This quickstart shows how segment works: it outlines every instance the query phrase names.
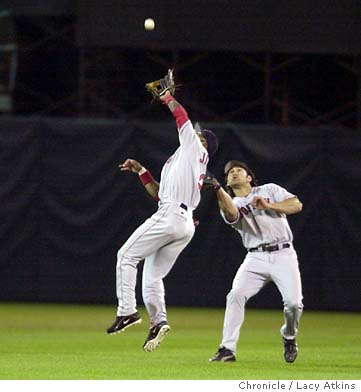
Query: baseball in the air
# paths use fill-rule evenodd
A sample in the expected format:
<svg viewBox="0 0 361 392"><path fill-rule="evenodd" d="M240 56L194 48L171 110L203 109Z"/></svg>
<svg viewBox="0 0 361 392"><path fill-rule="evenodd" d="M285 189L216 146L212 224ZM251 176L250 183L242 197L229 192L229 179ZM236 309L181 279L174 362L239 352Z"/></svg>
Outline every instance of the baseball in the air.
<svg viewBox="0 0 361 392"><path fill-rule="evenodd" d="M144 28L148 31L154 30L155 27L155 23L153 19L151 18L147 18L146 20L145 18L144 24Z"/></svg>

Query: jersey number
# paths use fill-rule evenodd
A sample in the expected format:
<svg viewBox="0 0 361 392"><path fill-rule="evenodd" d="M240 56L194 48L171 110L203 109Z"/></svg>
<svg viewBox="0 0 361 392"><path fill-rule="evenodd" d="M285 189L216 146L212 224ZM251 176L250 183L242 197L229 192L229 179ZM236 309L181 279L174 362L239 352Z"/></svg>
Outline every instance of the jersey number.
<svg viewBox="0 0 361 392"><path fill-rule="evenodd" d="M203 153L203 155L201 159L200 158L200 163L204 164L205 165L208 163L209 159L209 157L207 153Z"/></svg>
<svg viewBox="0 0 361 392"><path fill-rule="evenodd" d="M201 190L201 187L202 189L204 179L206 176L205 174L201 174L199 178L198 185L199 190Z"/></svg>

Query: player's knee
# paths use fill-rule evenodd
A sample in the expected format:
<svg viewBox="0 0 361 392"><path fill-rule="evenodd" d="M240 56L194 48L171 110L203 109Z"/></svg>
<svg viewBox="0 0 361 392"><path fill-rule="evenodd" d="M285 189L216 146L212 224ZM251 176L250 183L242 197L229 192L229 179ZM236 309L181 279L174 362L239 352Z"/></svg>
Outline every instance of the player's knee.
<svg viewBox="0 0 361 392"><path fill-rule="evenodd" d="M130 253L129 248L128 248L123 247L119 249L117 253L117 261L120 262L125 262L133 260L138 262L138 261L142 260L142 258L135 255L131 251Z"/></svg>
<svg viewBox="0 0 361 392"><path fill-rule="evenodd" d="M123 248L120 248L117 253L117 259L118 263L121 262L121 261L124 257L126 252L125 251Z"/></svg>
<svg viewBox="0 0 361 392"><path fill-rule="evenodd" d="M131 257L127 252L127 251L122 248L117 252L117 268L121 268L121 266L129 266L136 267L140 260L139 258Z"/></svg>
<svg viewBox="0 0 361 392"><path fill-rule="evenodd" d="M143 279L142 291L147 293L161 290L162 287L161 280L154 280L146 281L146 283Z"/></svg>
<svg viewBox="0 0 361 392"><path fill-rule="evenodd" d="M248 299L245 291L242 287L238 287L236 288L232 288L230 292L228 293L227 298L227 303L237 302L241 304L245 304L246 303Z"/></svg>

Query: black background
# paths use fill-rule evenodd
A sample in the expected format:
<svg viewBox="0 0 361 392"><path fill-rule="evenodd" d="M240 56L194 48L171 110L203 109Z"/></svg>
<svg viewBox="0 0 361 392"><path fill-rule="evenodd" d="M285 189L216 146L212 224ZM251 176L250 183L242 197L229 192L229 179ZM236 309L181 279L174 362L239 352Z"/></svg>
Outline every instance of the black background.
<svg viewBox="0 0 361 392"><path fill-rule="evenodd" d="M159 179L161 167L177 146L177 131L173 122L125 122L112 120L76 120L2 117L0 121L1 174L0 209L1 222L0 249L0 300L10 300L115 303L115 267L117 250L136 227L156 210L156 204L146 193L136 175L118 172L118 163L129 157L140 160ZM298 252L304 288L305 306L310 309L360 310L360 226L359 189L361 170L358 164L361 141L358 131L343 129L282 128L267 126L204 123L203 125L216 131L220 140L220 149L208 168L223 180L223 164L230 159L244 160L253 168L262 183L274 182L297 194L305 206L302 213L288 217L295 236L295 247ZM165 282L168 305L223 306L234 275L245 254L240 238L236 232L224 224L218 212L215 194L205 193L195 215L201 222L191 243L181 255ZM251 301L254 306L271 307L281 305L281 297L271 285Z"/></svg>

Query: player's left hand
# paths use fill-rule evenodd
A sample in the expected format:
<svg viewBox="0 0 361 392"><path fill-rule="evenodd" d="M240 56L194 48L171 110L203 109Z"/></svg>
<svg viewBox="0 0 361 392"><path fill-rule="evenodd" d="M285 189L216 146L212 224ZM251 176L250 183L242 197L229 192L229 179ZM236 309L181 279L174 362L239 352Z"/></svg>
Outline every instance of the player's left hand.
<svg viewBox="0 0 361 392"><path fill-rule="evenodd" d="M252 206L258 210L269 210L271 207L271 203L270 203L262 197L260 196L255 196L252 201Z"/></svg>
<svg viewBox="0 0 361 392"><path fill-rule="evenodd" d="M126 161L119 165L120 170L123 171L129 171L134 173L138 173L142 170L143 166L137 161L133 159L127 159Z"/></svg>
<svg viewBox="0 0 361 392"><path fill-rule="evenodd" d="M216 190L218 190L221 186L219 182L215 176L210 172L207 170L205 177L203 181L203 189L207 190L211 189Z"/></svg>
<svg viewBox="0 0 361 392"><path fill-rule="evenodd" d="M176 88L172 69L168 69L168 71L167 75L160 79L146 84L145 86L148 91L153 95L154 99L162 101L164 101L164 96L168 91L173 96L175 92Z"/></svg>

